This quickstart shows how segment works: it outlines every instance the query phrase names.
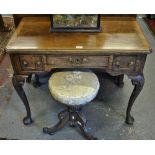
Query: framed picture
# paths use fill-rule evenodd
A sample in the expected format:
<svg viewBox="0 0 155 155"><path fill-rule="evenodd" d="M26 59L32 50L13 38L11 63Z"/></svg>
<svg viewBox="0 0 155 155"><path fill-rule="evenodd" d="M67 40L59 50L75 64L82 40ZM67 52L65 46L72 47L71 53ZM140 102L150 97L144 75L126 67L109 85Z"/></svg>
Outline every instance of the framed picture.
<svg viewBox="0 0 155 155"><path fill-rule="evenodd" d="M53 14L55 15L51 15L51 32L99 32L101 31L100 22L100 15L94 14Z"/></svg>

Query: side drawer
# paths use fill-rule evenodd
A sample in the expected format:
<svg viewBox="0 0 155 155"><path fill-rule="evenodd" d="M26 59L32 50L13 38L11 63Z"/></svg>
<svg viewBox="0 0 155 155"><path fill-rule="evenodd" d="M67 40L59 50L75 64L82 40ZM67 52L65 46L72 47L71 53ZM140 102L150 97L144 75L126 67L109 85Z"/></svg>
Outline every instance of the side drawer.
<svg viewBox="0 0 155 155"><path fill-rule="evenodd" d="M37 56L33 55L20 55L19 57L20 65L23 71L24 69L24 71L31 70L42 70L43 69L43 65L42 56L38 56L37 54Z"/></svg>
<svg viewBox="0 0 155 155"><path fill-rule="evenodd" d="M134 56L114 56L113 65L113 70L116 71L134 71L136 67L136 58L138 57Z"/></svg>

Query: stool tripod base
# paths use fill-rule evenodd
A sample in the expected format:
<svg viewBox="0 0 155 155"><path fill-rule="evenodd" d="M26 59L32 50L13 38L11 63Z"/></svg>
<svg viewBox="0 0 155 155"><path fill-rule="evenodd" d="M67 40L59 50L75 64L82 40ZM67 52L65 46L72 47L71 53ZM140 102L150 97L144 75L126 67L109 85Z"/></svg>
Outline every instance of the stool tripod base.
<svg viewBox="0 0 155 155"><path fill-rule="evenodd" d="M81 131L84 137L89 140L97 140L97 138L93 137L88 131L86 127L86 120L82 115L80 111L81 108L79 107L75 107L76 106L72 107L67 107L69 108L63 111L58 114L59 122L54 126L50 128L46 127L43 128L43 132L46 134L53 135L53 134L61 129L69 122L70 126L73 127L78 127Z"/></svg>

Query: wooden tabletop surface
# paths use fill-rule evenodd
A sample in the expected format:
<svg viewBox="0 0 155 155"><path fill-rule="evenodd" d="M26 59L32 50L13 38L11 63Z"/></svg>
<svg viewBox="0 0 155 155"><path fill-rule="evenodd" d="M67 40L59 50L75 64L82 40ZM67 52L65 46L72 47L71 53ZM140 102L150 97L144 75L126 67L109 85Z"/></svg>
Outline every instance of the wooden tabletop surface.
<svg viewBox="0 0 155 155"><path fill-rule="evenodd" d="M135 17L102 17L101 23L102 31L98 33L76 33L78 32L71 33L53 32L49 32L50 28L50 19L47 17L25 17L23 19L13 35L6 48L7 52L12 53L35 53L33 52L42 53L49 53L54 52L52 53L65 52L69 53L82 52L89 52L108 53L112 52L113 53L150 53L151 51L149 46L137 21Z"/></svg>

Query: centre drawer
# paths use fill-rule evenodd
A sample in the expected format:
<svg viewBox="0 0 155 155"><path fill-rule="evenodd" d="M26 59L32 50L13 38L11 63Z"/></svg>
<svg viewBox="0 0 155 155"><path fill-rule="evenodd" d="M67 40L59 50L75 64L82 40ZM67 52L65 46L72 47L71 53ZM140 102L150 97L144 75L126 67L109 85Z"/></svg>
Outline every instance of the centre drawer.
<svg viewBox="0 0 155 155"><path fill-rule="evenodd" d="M46 64L56 68L57 67L65 68L66 67L87 67L91 68L100 67L107 67L111 65L110 62L110 56L85 56L79 55L81 56L46 56Z"/></svg>

